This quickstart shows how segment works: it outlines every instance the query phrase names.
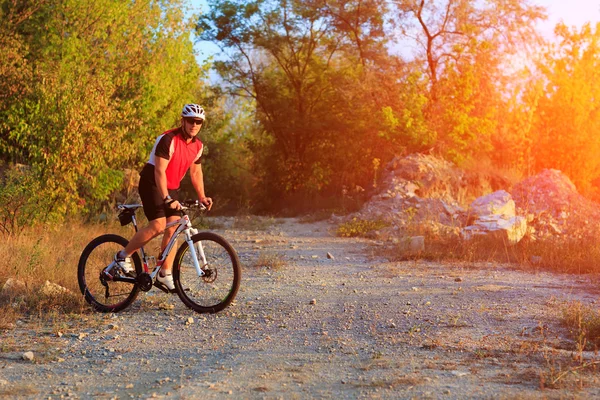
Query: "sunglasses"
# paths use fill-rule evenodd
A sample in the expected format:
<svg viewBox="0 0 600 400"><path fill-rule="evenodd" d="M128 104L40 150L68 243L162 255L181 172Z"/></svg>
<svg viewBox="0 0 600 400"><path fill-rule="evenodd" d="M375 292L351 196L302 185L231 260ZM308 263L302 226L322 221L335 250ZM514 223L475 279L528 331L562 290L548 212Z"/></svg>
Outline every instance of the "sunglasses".
<svg viewBox="0 0 600 400"><path fill-rule="evenodd" d="M190 118L185 118L185 121L190 124L197 125L201 125L203 124L203 120Z"/></svg>

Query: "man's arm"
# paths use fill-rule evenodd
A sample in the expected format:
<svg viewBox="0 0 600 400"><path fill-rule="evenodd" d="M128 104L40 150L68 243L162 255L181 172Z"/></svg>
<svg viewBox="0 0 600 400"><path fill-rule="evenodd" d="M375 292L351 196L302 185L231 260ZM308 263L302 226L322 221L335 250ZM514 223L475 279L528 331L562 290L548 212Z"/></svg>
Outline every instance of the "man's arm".
<svg viewBox="0 0 600 400"><path fill-rule="evenodd" d="M169 162L170 161L166 159L158 156L155 159L155 165L154 172L156 184L160 194L163 200L168 194L166 171ZM171 208L179 208L179 202L175 202L168 205Z"/></svg>
<svg viewBox="0 0 600 400"><path fill-rule="evenodd" d="M198 195L199 201L205 205L206 205L209 210L212 206L212 198L206 197L204 189L203 177L202 166L201 164L192 163L190 169L191 181L194 188Z"/></svg>

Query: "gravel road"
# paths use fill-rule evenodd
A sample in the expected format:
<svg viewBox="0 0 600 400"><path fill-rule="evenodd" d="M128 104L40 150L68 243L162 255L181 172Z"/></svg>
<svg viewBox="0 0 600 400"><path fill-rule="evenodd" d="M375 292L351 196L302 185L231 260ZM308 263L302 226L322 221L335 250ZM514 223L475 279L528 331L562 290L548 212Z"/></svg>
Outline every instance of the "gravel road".
<svg viewBox="0 0 600 400"><path fill-rule="evenodd" d="M165 398L181 399L419 398L444 399L529 398L600 398L600 381L589 367L600 359L593 352L574 352L575 345L559 322L563 305L575 301L595 305L599 293L593 277L580 277L519 270L509 266L489 263L471 264L412 262L389 262L378 256L380 247L372 240L338 238L328 232L333 228L326 222L303 224L294 219L275 220L266 231L216 230L236 246L242 262L244 274L239 294L231 307L216 315L199 315L185 308L176 295L167 295L157 290L142 294L128 310L114 315L90 314L47 327L36 320L21 321L15 329L1 333L0 354L0 398ZM270 260L278 268L256 265L258 260ZM23 353L33 351L34 360L23 360Z"/></svg>

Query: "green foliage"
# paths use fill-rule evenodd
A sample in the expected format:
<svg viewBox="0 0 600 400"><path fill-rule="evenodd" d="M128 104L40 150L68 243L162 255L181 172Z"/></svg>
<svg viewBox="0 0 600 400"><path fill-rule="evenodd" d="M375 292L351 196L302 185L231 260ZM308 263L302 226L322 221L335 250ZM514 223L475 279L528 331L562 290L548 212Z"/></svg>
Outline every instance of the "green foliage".
<svg viewBox="0 0 600 400"><path fill-rule="evenodd" d="M531 5L521 0L507 2L495 0L448 0L444 2L416 2L409 0L396 1L399 14L399 32L406 38L413 38L416 33L418 50L415 56L428 80L426 89L419 92L427 98L423 106L424 122L420 128L438 153L458 164L488 156L502 116L498 111L504 108L504 92L512 79L505 73L508 58L530 46L534 46L539 41L534 24L545 16L541 7Z"/></svg>
<svg viewBox="0 0 600 400"><path fill-rule="evenodd" d="M10 60L0 62L0 81L13 83L0 86L0 95L12 99L0 107L0 159L25 163L43 184L42 189L52 199L53 211L63 215L96 210L103 202L107 202L122 186L123 169L140 167L159 133L177 124L180 107L186 102L195 100L202 87L199 79L204 73L196 63L189 34L193 25L184 15L185 1L167 0L147 2L118 2L107 0L89 2L78 0L50 0L42 2L25 2L19 6L10 1L0 1L0 8L6 17L0 25L0 51L9 50Z"/></svg>
<svg viewBox="0 0 600 400"><path fill-rule="evenodd" d="M380 219L376 220L371 220L359 219L355 217L350 221L346 222L339 225L336 232L337 236L345 237L349 237L364 236L370 232L385 228L390 224Z"/></svg>
<svg viewBox="0 0 600 400"><path fill-rule="evenodd" d="M341 7L326 2L274 1L255 2L211 1L211 11L200 19L199 25L202 39L217 42L227 50L228 59L214 65L233 94L250 98L256 107L254 117L259 126L249 123L251 134L246 142L253 154L257 190L253 193L261 203L277 208L300 206L317 193L340 193L343 186L363 185L372 179L371 160L389 149L378 135L375 119L381 106L374 100L379 87L384 87L369 66L378 59L385 58L382 15L385 3L378 1L363 2L365 7Z"/></svg>
<svg viewBox="0 0 600 400"><path fill-rule="evenodd" d="M15 235L20 233L26 226L31 226L48 218L47 212L52 208L45 197L38 179L26 166L13 166L6 167L0 177L0 204L4 204L0 211L0 233L10 235Z"/></svg>

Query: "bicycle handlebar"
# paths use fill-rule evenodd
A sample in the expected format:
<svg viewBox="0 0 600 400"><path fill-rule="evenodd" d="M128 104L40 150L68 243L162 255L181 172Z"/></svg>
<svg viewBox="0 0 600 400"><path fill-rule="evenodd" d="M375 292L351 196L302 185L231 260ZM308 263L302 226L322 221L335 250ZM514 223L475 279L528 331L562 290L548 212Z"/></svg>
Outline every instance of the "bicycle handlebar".
<svg viewBox="0 0 600 400"><path fill-rule="evenodd" d="M208 208L197 200L184 200L179 202L181 206L180 212L182 211L194 208L198 208L202 212L208 211ZM143 206L140 204L118 204L116 209L122 210L126 210L128 209L134 211Z"/></svg>
<svg viewBox="0 0 600 400"><path fill-rule="evenodd" d="M183 211L192 208L198 208L202 211L206 211L208 210L206 206L198 201L199 200L185 200L179 202L181 206L181 211Z"/></svg>

